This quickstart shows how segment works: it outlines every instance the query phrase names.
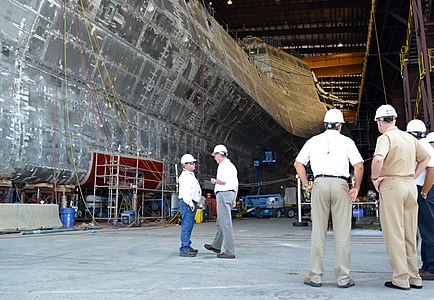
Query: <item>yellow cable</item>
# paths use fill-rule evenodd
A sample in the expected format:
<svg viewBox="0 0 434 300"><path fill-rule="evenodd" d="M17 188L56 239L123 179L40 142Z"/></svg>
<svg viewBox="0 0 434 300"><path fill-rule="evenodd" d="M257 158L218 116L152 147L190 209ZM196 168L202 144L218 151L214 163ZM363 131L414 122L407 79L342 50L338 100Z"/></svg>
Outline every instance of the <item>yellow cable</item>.
<svg viewBox="0 0 434 300"><path fill-rule="evenodd" d="M112 81L106 66L105 61L100 49L98 41L95 37L91 32L89 28L89 24L91 23L87 17L86 11L82 0L80 0L83 15L85 20L86 28L92 51L94 56L95 62L102 85L104 91L110 108L114 108L111 103L110 99L109 94L106 88L106 85L102 78L103 78L101 70L98 63L98 58L96 54L97 52L104 69L107 76L108 82L112 90L116 100L117 106L121 113L121 117L124 117L124 121L128 126L128 131L132 140L138 140L137 133L134 132L136 136L135 137L130 133L132 132L129 121L123 105L119 98ZM148 162L149 161L141 160L146 167L148 167L148 171L158 180L165 181L161 173L161 179L154 173L159 173L158 169L152 160L153 169L150 166ZM119 120L117 114L114 114L120 129L125 134L122 124ZM88 6L89 7L88 1L86 2Z"/></svg>
<svg viewBox="0 0 434 300"><path fill-rule="evenodd" d="M420 103L421 99L421 95L422 91L421 90L421 86L420 81L419 81L417 93L415 107L413 118L416 119L418 117L419 113Z"/></svg>
<svg viewBox="0 0 434 300"><path fill-rule="evenodd" d="M138 135L136 131L132 130L125 108L115 88L108 71L97 39L90 29L90 23L82 0L80 2L85 22L87 33L89 38L92 51L95 59L95 63L109 107L113 109L114 108L110 99L109 93L107 90L98 61L98 56L106 74L109 87L110 87L115 99L116 106L119 110L121 119L127 124L128 132L132 140L138 140ZM68 83L66 54L67 50L66 43L66 6L63 17L64 31L63 29L64 45L64 58L65 80L65 99L66 105L65 105L68 129L68 137L70 144L70 150L76 178L80 192L82 198L87 210L90 211L85 200L79 178L72 145L71 126L69 112L69 104ZM144 166L148 167L147 171L154 175L155 178L163 183L167 183L163 176L164 172L159 172L153 161L141 160ZM119 126L123 133L125 133L121 122L116 113L115 117ZM98 224L95 219L91 212L93 222ZM173 189L168 185L168 191L173 191ZM154 168L152 170L148 162L150 162ZM86 1L88 8L90 4ZM141 143L140 146L144 147Z"/></svg>
<svg viewBox="0 0 434 300"><path fill-rule="evenodd" d="M382 81L384 98L385 98L385 102L386 104L388 103L387 99L387 95L385 86L383 69L381 55L379 41L377 28L376 25L375 16L374 14L373 22L375 29L375 34L377 47L378 57L380 68L380 72Z"/></svg>
<svg viewBox="0 0 434 300"><path fill-rule="evenodd" d="M358 104L357 109L356 119L355 121L357 122L358 115L360 110L361 100L364 86L366 75L366 74L369 52L371 40L372 30L372 26L375 13L375 0L372 0L371 4L370 17L370 18L368 26L368 31L365 51L365 55L363 64L361 82L359 90Z"/></svg>
<svg viewBox="0 0 434 300"><path fill-rule="evenodd" d="M78 172L77 168L73 149L72 145L73 145L71 133L71 125L69 111L69 95L68 91L69 87L68 88L69 81L68 83L67 60L67 46L66 23L66 5L63 16L63 48L64 64L65 94L65 106L67 125L67 133L69 142L69 146L71 155L71 159L74 169L75 176L78 183L79 191L84 203L86 208L91 215L92 221L99 225L96 221L93 214L90 211L85 200L82 189L80 183Z"/></svg>
<svg viewBox="0 0 434 300"><path fill-rule="evenodd" d="M105 61L100 48L97 38L90 32L89 28L89 24L91 23L87 17L86 10L83 4L83 0L80 0L82 10L86 25L86 28L95 60L95 64L97 68L99 76L101 80L102 86L107 98L110 107L112 107L106 87L106 86L102 78L103 78L101 70L98 64L98 59L96 55L97 52L101 62L108 80L108 84L112 91L118 108L121 113L121 117L127 125L129 135L131 139L137 141L139 140L137 132L133 131L129 122L128 117L123 104L120 99L112 81L109 73L106 66ZM149 172L158 180L161 180L161 182L167 183L161 174L159 174L158 169L152 160L151 163L153 168L149 165L149 161L145 160L141 160L143 164L147 167ZM123 133L125 133L122 124L119 120L117 115L115 113L115 117L119 126ZM88 1L86 1L88 9L90 10ZM143 144L140 143L140 145L143 149ZM161 175L161 179L157 176ZM172 191L169 186L169 191Z"/></svg>

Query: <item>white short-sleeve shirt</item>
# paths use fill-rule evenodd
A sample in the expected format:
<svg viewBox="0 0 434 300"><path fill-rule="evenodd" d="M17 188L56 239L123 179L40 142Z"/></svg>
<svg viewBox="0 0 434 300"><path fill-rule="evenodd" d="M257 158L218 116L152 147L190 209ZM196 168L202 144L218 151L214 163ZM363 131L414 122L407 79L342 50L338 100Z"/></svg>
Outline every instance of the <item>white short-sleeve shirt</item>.
<svg viewBox="0 0 434 300"><path fill-rule="evenodd" d="M214 190L214 192L225 191L234 190L232 191L237 191L239 182L238 183L237 170L233 163L228 159L224 159L218 166L216 179L221 180L226 183L224 184L216 184Z"/></svg>
<svg viewBox="0 0 434 300"><path fill-rule="evenodd" d="M337 130L331 129L333 130L328 130L309 139L304 145L296 158L297 161L305 165L310 161L313 174L315 176L322 174L327 175L349 177L349 163L354 166L357 163L364 162L353 140L341 134Z"/></svg>
<svg viewBox="0 0 434 300"><path fill-rule="evenodd" d="M434 167L434 149L431 145L427 140L426 138L423 138L419 140L419 143L423 145L428 151L431 158L430 159L428 163L427 167ZM424 185L424 183L426 175L426 169L424 169L420 175L415 180L417 185L422 186ZM416 165L417 167L417 162Z"/></svg>

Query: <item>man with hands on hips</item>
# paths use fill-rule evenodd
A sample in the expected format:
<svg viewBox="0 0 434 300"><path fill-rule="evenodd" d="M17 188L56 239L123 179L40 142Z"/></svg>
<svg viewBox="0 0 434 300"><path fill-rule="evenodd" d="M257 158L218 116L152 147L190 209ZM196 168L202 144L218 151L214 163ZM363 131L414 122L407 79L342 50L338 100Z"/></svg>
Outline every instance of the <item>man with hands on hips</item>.
<svg viewBox="0 0 434 300"><path fill-rule="evenodd" d="M413 136L398 129L396 125L397 112L389 103L378 107L375 115L378 131L382 134L378 137L371 167L371 180L380 197L380 211L382 231L392 270L392 280L384 283L385 287L401 290L422 289L422 280L419 274L417 255L417 243L416 239L418 210L417 197L418 192L414 176L426 168L430 158L428 150ZM415 172L415 162L418 162L417 167Z"/></svg>

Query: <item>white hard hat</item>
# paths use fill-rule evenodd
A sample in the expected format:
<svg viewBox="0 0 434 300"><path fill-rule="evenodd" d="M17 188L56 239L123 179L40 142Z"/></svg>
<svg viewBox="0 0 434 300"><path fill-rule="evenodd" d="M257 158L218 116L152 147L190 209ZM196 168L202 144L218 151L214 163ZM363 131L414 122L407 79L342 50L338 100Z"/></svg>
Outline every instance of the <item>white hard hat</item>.
<svg viewBox="0 0 434 300"><path fill-rule="evenodd" d="M215 146L212 154L213 155L217 153L223 154L221 153L227 154L227 149L224 145L220 144Z"/></svg>
<svg viewBox="0 0 434 300"><path fill-rule="evenodd" d="M327 111L324 117L324 122L327 123L345 123L343 115L341 111L337 109L329 109L331 110Z"/></svg>
<svg viewBox="0 0 434 300"><path fill-rule="evenodd" d="M196 159L190 154L184 154L181 158L181 163L183 164L192 162L196 162Z"/></svg>
<svg viewBox="0 0 434 300"><path fill-rule="evenodd" d="M434 142L434 132L430 132L426 137L426 140L430 143Z"/></svg>
<svg viewBox="0 0 434 300"><path fill-rule="evenodd" d="M389 117L396 118L397 116L396 110L391 105L387 104L383 105L381 105L377 110L375 115L375 119L373 120L377 121L381 119L382 118Z"/></svg>
<svg viewBox="0 0 434 300"><path fill-rule="evenodd" d="M407 132L417 132L424 133L427 131L424 122L418 119L415 119L408 122L406 129Z"/></svg>

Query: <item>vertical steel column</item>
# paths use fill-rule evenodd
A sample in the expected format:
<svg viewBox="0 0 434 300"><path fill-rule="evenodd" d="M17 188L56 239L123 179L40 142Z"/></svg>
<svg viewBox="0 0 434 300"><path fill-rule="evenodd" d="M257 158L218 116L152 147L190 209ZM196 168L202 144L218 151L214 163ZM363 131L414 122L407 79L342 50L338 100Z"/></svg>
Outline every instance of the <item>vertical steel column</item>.
<svg viewBox="0 0 434 300"><path fill-rule="evenodd" d="M301 223L302 221L302 215L301 210L302 212L301 205L302 205L301 202L301 180L299 176L297 175L296 174L297 186L297 202L298 218L298 222Z"/></svg>
<svg viewBox="0 0 434 300"><path fill-rule="evenodd" d="M115 219L117 219L119 215L119 189L120 163L121 157L120 155L121 151L121 147L119 144L118 149L118 155L116 167L116 182L115 189L116 187L115 202Z"/></svg>
<svg viewBox="0 0 434 300"><path fill-rule="evenodd" d="M95 152L95 165L94 178L94 182L93 199L94 203L92 211L92 220L94 220L95 216L96 197L97 187L98 168L98 152ZM86 216L86 210L88 210L88 204L90 204L86 202L86 195L84 200L83 198L83 200L85 203L85 211L84 215ZM105 169L105 164L104 166L104 171ZM105 175L104 177L104 182L105 180ZM90 210L89 211L90 213Z"/></svg>
<svg viewBox="0 0 434 300"><path fill-rule="evenodd" d="M434 120L432 100L431 84L430 79L429 73L430 67L429 69L428 52L426 43L425 28L421 4L421 0L412 0L413 8L413 15L418 54L420 80L422 103L424 110L424 118L425 122L432 132L434 129ZM428 72L428 75L425 73Z"/></svg>
<svg viewBox="0 0 434 300"><path fill-rule="evenodd" d="M135 213L135 217L138 218L138 212L137 197L138 193L139 177L139 159L140 161L139 151L137 151L136 154L136 170L135 174L134 185L133 187L134 191L132 197L132 207Z"/></svg>
<svg viewBox="0 0 434 300"><path fill-rule="evenodd" d="M403 87L404 97L404 103L405 111L406 123L407 123L414 118L412 116L411 99L410 86L408 70L408 59L405 59L402 66Z"/></svg>

